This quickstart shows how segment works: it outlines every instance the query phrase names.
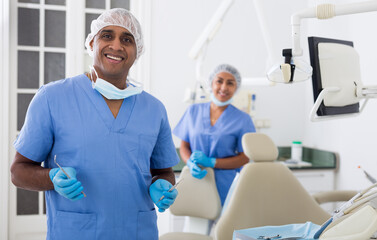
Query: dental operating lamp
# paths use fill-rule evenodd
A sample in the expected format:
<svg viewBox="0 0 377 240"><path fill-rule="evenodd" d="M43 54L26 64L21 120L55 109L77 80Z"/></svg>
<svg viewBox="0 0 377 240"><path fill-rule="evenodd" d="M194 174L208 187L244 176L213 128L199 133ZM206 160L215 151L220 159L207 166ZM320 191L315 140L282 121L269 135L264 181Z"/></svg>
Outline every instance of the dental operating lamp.
<svg viewBox="0 0 377 240"><path fill-rule="evenodd" d="M284 64L276 64L272 69L268 71L267 76L270 81L281 83L291 83L303 81L312 77L315 102L310 113L310 120L314 122L324 120L341 118L359 115L364 109L369 98L377 98L377 86L364 86L361 80L359 56L356 50L349 44L342 44L346 41L339 40L323 39L315 44L310 42L320 39L313 37L308 38L310 47L316 49L316 59L311 58L312 65L299 58L303 55L303 51L300 45L300 25L301 19L308 18L328 19L336 16L377 11L377 0L370 1L340 5L324 4L299 11L291 16L292 34L292 49L285 49L281 52L285 59ZM314 87L320 87L318 95L315 91ZM362 105L359 109L359 101L365 99ZM314 76L312 66L315 67L315 74ZM319 79L314 79L319 77L320 83L315 83ZM311 56L312 55L314 50L310 49Z"/></svg>
<svg viewBox="0 0 377 240"><path fill-rule="evenodd" d="M375 11L377 10L377 1L368 1L366 2L354 3L341 5L323 4L297 12L291 16L292 36L292 49L284 49L282 53L285 59L284 64L276 64L268 71L267 76L270 81L281 83L289 83L303 81L309 79L312 74L312 69L309 64L299 58L299 57L303 55L303 51L300 45L300 28L301 20L305 18L309 18L328 19L336 16Z"/></svg>

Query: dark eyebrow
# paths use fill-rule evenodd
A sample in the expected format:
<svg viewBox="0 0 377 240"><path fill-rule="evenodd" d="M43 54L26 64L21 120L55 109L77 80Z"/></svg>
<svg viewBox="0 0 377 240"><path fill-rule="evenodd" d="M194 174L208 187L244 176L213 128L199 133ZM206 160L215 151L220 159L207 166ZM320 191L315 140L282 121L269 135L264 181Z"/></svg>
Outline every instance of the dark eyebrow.
<svg viewBox="0 0 377 240"><path fill-rule="evenodd" d="M236 82L236 80L232 79L225 79L219 76L218 77L217 76L218 80L223 80L227 81Z"/></svg>
<svg viewBox="0 0 377 240"><path fill-rule="evenodd" d="M101 34L105 32L106 33L113 33L114 31L110 29L105 29L101 31ZM122 32L122 35L124 35L132 37L133 40L134 38L134 37L131 33L127 32Z"/></svg>
<svg viewBox="0 0 377 240"><path fill-rule="evenodd" d="M105 30L101 30L101 33L105 33L104 32L108 33L112 33L115 31L111 30L103 29Z"/></svg>
<svg viewBox="0 0 377 240"><path fill-rule="evenodd" d="M131 37L133 40L134 38L134 37L131 33L125 32L124 32L121 34Z"/></svg>

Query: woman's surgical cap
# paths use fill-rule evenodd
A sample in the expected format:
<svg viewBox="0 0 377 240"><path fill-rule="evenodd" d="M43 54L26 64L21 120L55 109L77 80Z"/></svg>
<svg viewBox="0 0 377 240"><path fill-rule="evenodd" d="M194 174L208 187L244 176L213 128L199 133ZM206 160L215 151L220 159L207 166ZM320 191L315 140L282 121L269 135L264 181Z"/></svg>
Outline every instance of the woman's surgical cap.
<svg viewBox="0 0 377 240"><path fill-rule="evenodd" d="M115 8L106 11L101 14L98 18L92 21L91 26L91 31L88 35L85 42L85 46L89 55L93 58L93 52L90 46L90 43L98 32L105 27L110 26L119 26L124 28L130 32L133 36L135 40L137 50L137 54L136 59L144 52L143 36L141 31L141 27L138 21L128 10L120 8Z"/></svg>
<svg viewBox="0 0 377 240"><path fill-rule="evenodd" d="M208 81L208 85L211 89L212 85L212 83L218 73L225 72L232 74L236 81L237 85L237 88L238 90L241 84L241 76L238 70L234 67L228 64L221 64L216 67L210 75Z"/></svg>

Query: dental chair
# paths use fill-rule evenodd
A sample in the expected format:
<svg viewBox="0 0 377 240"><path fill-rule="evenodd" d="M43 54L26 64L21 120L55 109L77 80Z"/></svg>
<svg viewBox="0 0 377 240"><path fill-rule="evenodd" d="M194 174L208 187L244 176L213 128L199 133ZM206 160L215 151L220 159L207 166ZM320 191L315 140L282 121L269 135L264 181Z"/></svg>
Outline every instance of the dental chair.
<svg viewBox="0 0 377 240"><path fill-rule="evenodd" d="M234 230L250 228L271 225L281 225L297 223L303 223L310 221L316 224L320 225L330 218L330 214L326 212L304 188L288 167L281 163L275 161L278 156L278 149L270 138L266 135L259 133L248 133L243 136L242 141L244 152L252 162L245 165L240 173L238 182L230 198L229 202L218 221L214 230L216 240L231 240ZM319 201L325 202L332 199L322 196L318 196ZM349 199L349 195L345 194L346 199L335 197L336 199L345 201Z"/></svg>
<svg viewBox="0 0 377 240"><path fill-rule="evenodd" d="M342 202L346 201L350 199L357 194L357 191L349 190L335 190L333 191L319 192L312 195L312 196L318 204L330 203L335 202Z"/></svg>
<svg viewBox="0 0 377 240"><path fill-rule="evenodd" d="M176 187L179 193L174 203L170 208L170 212L174 215L179 216L190 216L190 228L195 228L200 229L201 234L192 232L172 232L160 236L159 240L212 240L212 237L209 236L210 228L209 220L215 221L221 213L221 202L218 193L215 180L214 172L212 168L205 168L207 172L206 176L202 179L197 179L192 176L188 167L186 165L182 170L179 178L184 180Z"/></svg>

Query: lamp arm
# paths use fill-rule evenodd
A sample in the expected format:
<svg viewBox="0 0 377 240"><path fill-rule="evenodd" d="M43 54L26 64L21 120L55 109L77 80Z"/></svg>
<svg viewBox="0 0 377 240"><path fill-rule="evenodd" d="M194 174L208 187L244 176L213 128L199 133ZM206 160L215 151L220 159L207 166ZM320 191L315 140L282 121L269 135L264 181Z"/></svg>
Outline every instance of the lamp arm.
<svg viewBox="0 0 377 240"><path fill-rule="evenodd" d="M230 8L234 1L235 0L224 0L218 8L213 16L191 49L189 53L189 57L192 59L196 59L199 55L202 50L203 46L207 43L212 40L214 36L217 32L221 25L223 19Z"/></svg>
<svg viewBox="0 0 377 240"><path fill-rule="evenodd" d="M366 98L377 98L377 85L371 85L369 86L363 86L357 87L356 92L356 96L361 99Z"/></svg>
<svg viewBox="0 0 377 240"><path fill-rule="evenodd" d="M197 59L196 64L195 70L196 74L196 78L197 80L195 86L195 90L197 86L197 83L205 83L205 79L203 73L203 63L205 59L207 51L208 45L209 45L209 41L208 41L203 45L202 50Z"/></svg>
<svg viewBox="0 0 377 240"><path fill-rule="evenodd" d="M361 99L365 99L361 107L360 108L358 113L344 114L333 116L317 116L317 110L327 94L333 92L337 92L341 89L338 87L331 87L325 88L321 91L316 100L310 112L309 116L311 121L315 122L332 119L341 119L353 116L356 116L361 114L365 108L370 98L377 98L377 86L371 86L370 85L369 90L365 90L369 88L365 86L363 87L357 87L356 90L357 97ZM365 91L371 91L367 93Z"/></svg>
<svg viewBox="0 0 377 240"><path fill-rule="evenodd" d="M292 50L292 56L301 56L303 53L300 44L300 29L301 19L308 18L328 19L334 17L334 16L347 15L351 14L368 12L377 11L377 0L371 1L338 5L328 4L323 4L296 12L291 16L292 36L293 45Z"/></svg>

